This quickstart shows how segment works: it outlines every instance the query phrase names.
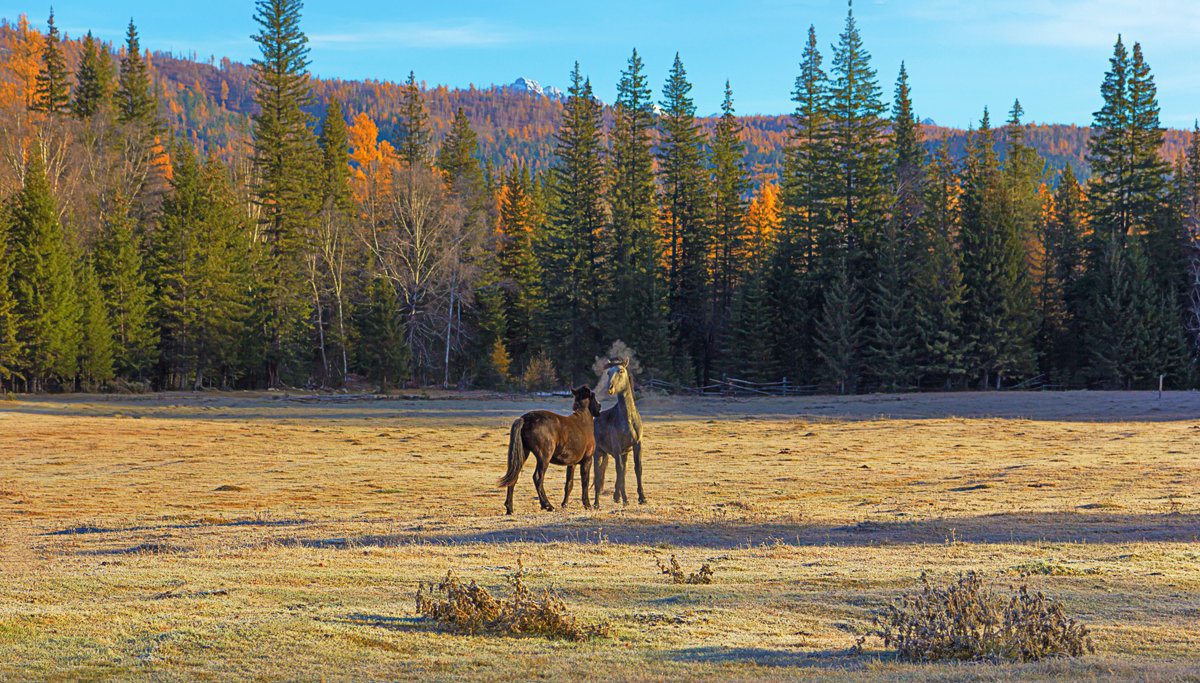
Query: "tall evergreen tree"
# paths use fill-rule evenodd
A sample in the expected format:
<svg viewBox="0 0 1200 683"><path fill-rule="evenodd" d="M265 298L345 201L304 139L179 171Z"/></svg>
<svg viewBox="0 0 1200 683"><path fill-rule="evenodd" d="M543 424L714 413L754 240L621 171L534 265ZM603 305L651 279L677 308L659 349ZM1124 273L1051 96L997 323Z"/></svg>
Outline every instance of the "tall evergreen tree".
<svg viewBox="0 0 1200 683"><path fill-rule="evenodd" d="M743 127L734 113L731 88L727 80L721 114L711 144L713 199L713 210L711 230L713 243L711 271L713 280L711 294L707 345L710 350L706 374L712 374L712 366L721 350L725 347L735 290L741 282L747 265L744 261L745 249L745 216L747 207L746 194L751 187L745 163L746 149L740 138Z"/></svg>
<svg viewBox="0 0 1200 683"><path fill-rule="evenodd" d="M75 116L81 119L89 119L111 103L113 94L113 67L107 51L98 45L89 30L84 39L81 58L77 75L77 82L71 109Z"/></svg>
<svg viewBox="0 0 1200 683"><path fill-rule="evenodd" d="M42 54L42 65L36 79L36 92L34 100L34 109L41 111L58 114L68 113L70 109L69 74L67 70L62 50L59 32L54 23L54 14L51 8Z"/></svg>
<svg viewBox="0 0 1200 683"><path fill-rule="evenodd" d="M607 294L602 287L605 280L600 277L602 252L601 239L606 218L604 204L604 163L601 136L601 108L593 93L589 80L582 78L577 62L571 74L571 84L556 147L559 162L553 169L557 203L550 222L547 238L547 266L545 270L545 296L555 304L547 309L546 318L549 325L547 342L562 374L573 382L589 380L589 366L603 342L600 307Z"/></svg>
<svg viewBox="0 0 1200 683"><path fill-rule="evenodd" d="M381 391L385 392L391 387L401 384L412 376L410 348L405 338L404 322L400 312L402 307L390 282L383 278L374 278L368 284L361 325L361 342L358 346L360 356L359 363L367 377L379 383Z"/></svg>
<svg viewBox="0 0 1200 683"><path fill-rule="evenodd" d="M870 67L870 54L865 50L851 9L847 15L845 28L834 50L830 96L830 124L833 167L830 206L833 228L840 253L831 257L839 259L842 254L848 257L853 279L863 280L870 269L869 260L887 212L885 169L886 160L884 107L875 71Z"/></svg>
<svg viewBox="0 0 1200 683"><path fill-rule="evenodd" d="M663 91L658 154L664 230L667 238L668 298L672 324L674 328L676 355L690 359L692 375L700 382L707 383L712 353L707 332L708 323L705 300L709 285L707 256L711 245L711 205L702 132L695 120L695 104L689 95L691 87L680 57L676 56Z"/></svg>
<svg viewBox="0 0 1200 683"><path fill-rule="evenodd" d="M19 363L21 359L21 347L18 341L18 321L13 288L12 278L18 246L14 241L11 232L13 228L13 220L12 211L15 207L16 197L0 205L0 382L15 382L19 377Z"/></svg>
<svg viewBox="0 0 1200 683"><path fill-rule="evenodd" d="M542 294L542 272L535 250L541 240L538 211L532 196L533 188L527 168L514 166L505 178L500 194L499 224L501 233L499 252L500 285L502 289L505 345L508 355L517 368L522 368L542 349L537 326L545 300Z"/></svg>
<svg viewBox="0 0 1200 683"><path fill-rule="evenodd" d="M339 350L337 367L343 380L349 371L350 353L349 329L346 324L348 299L347 284L347 270L351 257L351 229L354 205L350 179L348 131L340 102L335 95L330 98L319 136L321 155L321 204L312 252L309 256L314 277L321 283L314 286L318 339L324 354L326 331L322 328L327 326L329 339ZM329 321L323 313L322 296L331 299ZM327 356L325 362L329 368Z"/></svg>
<svg viewBox="0 0 1200 683"><path fill-rule="evenodd" d="M86 258L79 268L76 289L80 308L78 362L78 372L86 387L93 388L114 378L114 348L113 331L109 321L103 297L92 259Z"/></svg>
<svg viewBox="0 0 1200 683"><path fill-rule="evenodd" d="M822 313L817 325L815 343L822 362L823 378L838 387L838 393L855 393L859 369L862 338L862 300L858 289L850 275L848 264L843 261L835 271L834 278L824 298Z"/></svg>
<svg viewBox="0 0 1200 683"><path fill-rule="evenodd" d="M146 282L141 245L134 231L134 223L124 200L119 198L113 204L113 209L108 212L95 248L95 270L114 338L113 366L123 377L143 378L153 364L158 339L150 318L152 305L152 287Z"/></svg>
<svg viewBox="0 0 1200 683"><path fill-rule="evenodd" d="M793 100L798 104L789 121L789 144L785 151L783 180L784 224L769 265L766 287L773 332L771 342L781 376L796 378L813 376L820 361L813 353L814 324L824 286L831 280L836 262L826 262L821 257L838 251L830 225L833 164L830 136L830 101L828 77L822 69L815 29L810 26Z"/></svg>
<svg viewBox="0 0 1200 683"><path fill-rule="evenodd" d="M965 356L970 349L968 340L963 340L961 322L963 292L963 279L960 264L958 199L959 195L958 168L949 151L947 142L943 140L936 150L928 168L920 226L925 254L917 261L913 289L916 294L917 370L924 378L940 380L947 389L963 378Z"/></svg>
<svg viewBox="0 0 1200 683"><path fill-rule="evenodd" d="M1079 348L1084 348L1083 327L1086 320L1088 303L1083 287L1084 261L1084 229L1085 211L1083 189L1077 181L1072 168L1068 164L1061 173L1053 197L1053 209L1046 223L1044 242L1046 264L1045 285L1042 295L1042 333L1039 340L1045 357L1044 367L1056 384L1074 383L1082 369Z"/></svg>
<svg viewBox="0 0 1200 683"><path fill-rule="evenodd" d="M437 166L450 177L452 186L460 193L483 195L485 188L484 173L478 158L479 150L478 138L461 106L459 106L451 123L449 132L439 148L437 159Z"/></svg>
<svg viewBox="0 0 1200 683"><path fill-rule="evenodd" d="M431 138L428 115L424 105L423 92L415 80L415 73L411 71L403 89L403 96L401 106L399 134L400 140L399 156L407 165L414 166L419 164L427 165L429 161Z"/></svg>
<svg viewBox="0 0 1200 683"><path fill-rule="evenodd" d="M613 289L609 308L606 312L606 333L613 339L623 340L636 350L644 367L663 369L669 366L669 335L667 327L665 292L660 274L661 244L658 234L653 142L656 123L651 94L639 55L634 49L618 83L610 136L609 163L611 218L606 244L607 261L612 264L611 280Z"/></svg>
<svg viewBox="0 0 1200 683"><path fill-rule="evenodd" d="M889 201L890 211L883 223L875 256L875 274L869 293L875 321L867 333L869 371L886 390L894 390L910 386L916 378L919 339L915 326L918 291L914 286L914 274L921 266L920 262L928 253L919 225L923 203L924 169L919 127L913 110L906 69L902 63L895 90L887 175L891 182Z"/></svg>
<svg viewBox="0 0 1200 683"><path fill-rule="evenodd" d="M127 29L125 51L123 56L115 99L118 121L125 123L137 122L150 127L155 127L158 115L156 102L152 91L148 67L142 56L136 28L132 18Z"/></svg>
<svg viewBox="0 0 1200 683"><path fill-rule="evenodd" d="M61 383L70 381L76 375L80 312L77 303L71 255L40 154L32 150L27 156L27 168L24 183L15 200L9 234L13 247L12 291L15 316L18 322L16 338L22 349L20 371L31 391L41 391L51 379Z"/></svg>
<svg viewBox="0 0 1200 683"><path fill-rule="evenodd" d="M308 316L308 301L303 295L303 271L300 260L317 208L318 195L314 192L317 150L310 117L304 110L313 101L309 82L307 37L299 27L301 0L257 0L255 20L261 28L254 38L262 52L262 58L254 60L252 81L257 89L255 100L261 110L254 118L254 140L255 200L260 208L260 223L268 254L263 266L260 311L266 344L263 365L267 383L272 386L299 375L298 362Z"/></svg>

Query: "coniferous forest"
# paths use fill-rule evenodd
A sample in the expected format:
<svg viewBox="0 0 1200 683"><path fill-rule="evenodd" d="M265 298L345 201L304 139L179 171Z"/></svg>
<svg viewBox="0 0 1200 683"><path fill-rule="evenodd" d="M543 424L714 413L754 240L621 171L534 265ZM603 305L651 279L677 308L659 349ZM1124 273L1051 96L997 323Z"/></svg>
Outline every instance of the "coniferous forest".
<svg viewBox="0 0 1200 683"><path fill-rule="evenodd" d="M921 124L905 68L881 78L849 12L839 34L824 42L811 27L797 61L792 113L775 127L736 114L734 84L726 83L720 116L698 118L684 61L648 66L632 51L611 106L595 99L590 75L570 64L566 99L518 96L504 123L477 114L481 91L427 90L413 73L403 84L366 84L312 79L300 1L258 0L253 10L261 55L251 66L186 63L147 52L132 20L123 46L63 37L51 13L44 35L22 21L0 28L0 382L15 391L337 387L363 376L382 388L418 385L539 388L592 381L591 364L618 339L636 351L644 374L693 387L723 377L792 383L837 392L1026 387L1121 388L1192 387L1200 381L1200 138L1162 129L1153 73L1139 44L1116 39L1110 62L1096 67L1102 102L1077 158L1027 121L1019 101L1004 113L981 109L977 125L963 133ZM773 153L762 136L779 133Z"/></svg>

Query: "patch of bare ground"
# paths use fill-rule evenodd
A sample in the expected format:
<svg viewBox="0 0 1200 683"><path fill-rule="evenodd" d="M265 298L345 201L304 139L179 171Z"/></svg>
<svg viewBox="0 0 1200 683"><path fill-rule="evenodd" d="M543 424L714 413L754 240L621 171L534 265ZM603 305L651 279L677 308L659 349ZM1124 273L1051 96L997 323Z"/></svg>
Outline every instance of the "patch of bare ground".
<svg viewBox="0 0 1200 683"><path fill-rule="evenodd" d="M436 394L383 400L265 392L19 398L0 409L0 679L514 679L536 674L557 679L1112 680L1200 680L1200 395L1188 393L1003 393L766 399L644 398L647 506L618 507L603 495L600 510L583 512L575 495L565 511L539 513L528 469L517 488L517 514L506 518L495 480L503 472L510 421L535 406L566 412L568 399ZM908 663L868 637L861 655L850 650L885 604L917 588L922 571L942 582L970 571L1000 591L1020 582L1060 599L1067 614L1088 623L1097 654L1031 663ZM448 632L415 613L416 586L455 574L501 594L520 557L529 590L552 589L579 623L607 625L609 636L584 642ZM686 570L709 565L717 578L710 584L673 584L655 562L674 555ZM565 469L554 467L547 478L550 497L561 491Z"/></svg>

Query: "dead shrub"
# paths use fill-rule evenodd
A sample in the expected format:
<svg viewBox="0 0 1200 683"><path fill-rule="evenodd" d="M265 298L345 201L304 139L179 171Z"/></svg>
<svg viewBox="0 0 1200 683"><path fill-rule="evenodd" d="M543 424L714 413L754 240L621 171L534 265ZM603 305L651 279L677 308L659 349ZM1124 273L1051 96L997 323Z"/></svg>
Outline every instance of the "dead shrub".
<svg viewBox="0 0 1200 683"><path fill-rule="evenodd" d="M914 661L965 660L1006 660L1031 661L1053 656L1077 656L1095 651L1087 627L1065 616L1061 603L1045 597L1040 591L1032 592L1024 584L1009 597L997 595L985 587L978 573L970 572L945 586L933 586L923 572L921 591L904 595L898 602L888 606L884 614L875 619L876 630L870 633L882 638L886 646L895 648L901 657ZM865 637L857 643L860 649Z"/></svg>
<svg viewBox="0 0 1200 683"><path fill-rule="evenodd" d="M521 383L527 391L549 391L558 383L556 371L552 362L543 352L530 360L521 378Z"/></svg>
<svg viewBox="0 0 1200 683"><path fill-rule="evenodd" d="M677 560L673 553L668 563L664 563L657 557L656 562L662 574L670 576L673 584L711 584L714 573L709 563L702 565L698 572L686 574Z"/></svg>
<svg viewBox="0 0 1200 683"><path fill-rule="evenodd" d="M465 585L450 570L439 584L419 584L416 599L416 610L423 616L438 622L450 630L466 634L494 633L501 635L537 635L552 639L559 638L574 641L581 641L608 635L608 627L603 625L583 626L578 624L575 616L570 614L561 598L552 590L544 588L538 596L523 583L523 569L518 562L518 571L506 577L512 594L505 600L500 600L473 580Z"/></svg>

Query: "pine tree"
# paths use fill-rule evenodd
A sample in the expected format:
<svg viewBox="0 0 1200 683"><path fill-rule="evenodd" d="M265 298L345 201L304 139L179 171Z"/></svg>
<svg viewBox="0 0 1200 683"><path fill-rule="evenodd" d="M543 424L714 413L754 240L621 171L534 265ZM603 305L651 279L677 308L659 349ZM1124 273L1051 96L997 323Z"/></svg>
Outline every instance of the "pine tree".
<svg viewBox="0 0 1200 683"><path fill-rule="evenodd" d="M738 378L758 382L777 381L776 368L771 348L772 332L772 322L769 297L766 289L768 280L766 271L759 269L752 272L744 286L739 289L732 313L727 343L724 353L728 367Z"/></svg>
<svg viewBox="0 0 1200 683"><path fill-rule="evenodd" d="M711 150L713 197L713 212L711 229L713 242L711 273L713 281L708 328L710 354L707 360L710 368L705 374L712 374L711 367L721 349L725 348L735 290L742 281L747 264L742 260L745 253L745 218L747 207L745 196L750 188L750 182L745 164L746 149L740 138L743 127L734 113L731 88L727 80L721 116L712 139Z"/></svg>
<svg viewBox="0 0 1200 683"><path fill-rule="evenodd" d="M151 321L152 289L147 282L143 267L142 251L134 229L133 221L123 200L119 198L113 202L114 209L107 213L95 249L95 266L99 287L102 292L114 338L113 367L124 377L143 378L149 370L156 356L157 336Z"/></svg>
<svg viewBox="0 0 1200 683"><path fill-rule="evenodd" d="M428 114L425 110L422 91L416 82L414 72L410 71L408 79L404 86L403 96L401 106L399 133L400 143L399 153L402 160L410 166L429 164L429 150L431 143L429 128Z"/></svg>
<svg viewBox="0 0 1200 683"><path fill-rule="evenodd" d="M841 394L854 393L859 370L862 330L861 313L862 305L861 296L850 275L848 263L843 262L835 272L835 278L826 292L820 318L816 330L816 340L817 352L823 363L822 372L824 379L833 383Z"/></svg>
<svg viewBox="0 0 1200 683"><path fill-rule="evenodd" d="M19 378L18 371L22 350L18 340L18 319L16 315L16 303L12 286L13 269L18 246L12 239L14 201L7 201L0 205L0 381L15 381Z"/></svg>
<svg viewBox="0 0 1200 683"><path fill-rule="evenodd" d="M501 188L499 223L501 235L499 259L505 326L505 343L508 354L517 367L523 367L541 350L540 331L537 327L544 301L542 294L542 272L535 250L542 239L538 211L532 196L532 184L526 167L512 167Z"/></svg>
<svg viewBox="0 0 1200 683"><path fill-rule="evenodd" d="M146 62L143 60L136 28L131 18L127 31L125 51L122 61L115 99L118 121L122 123L138 123L156 130L158 122L157 104L151 89L151 83Z"/></svg>
<svg viewBox="0 0 1200 683"><path fill-rule="evenodd" d="M448 132L439 149L437 157L437 166L451 178L451 184L459 194L482 195L485 189L484 173L477 156L479 152L478 137L460 105L456 111Z"/></svg>
<svg viewBox="0 0 1200 683"><path fill-rule="evenodd" d="M83 49L77 76L77 82L71 109L74 115L81 119L88 119L111 104L113 93L113 66L109 58L108 51L97 45L90 30L83 40Z"/></svg>
<svg viewBox="0 0 1200 683"><path fill-rule="evenodd" d="M71 255L40 154L32 150L27 156L27 167L24 183L14 202L10 232L13 260L11 284L15 316L18 322L16 337L22 349L19 371L25 378L29 390L36 392L43 389L47 380L68 382L76 375L80 312L77 303Z"/></svg>
<svg viewBox="0 0 1200 683"><path fill-rule="evenodd" d="M793 98L797 105L789 122L789 144L785 151L783 181L784 224L769 263L767 289L772 322L772 351L781 375L796 378L815 376L820 360L813 352L814 326L823 289L832 278L836 261L828 262L822 258L838 251L830 225L830 197L832 193L832 150L830 138L830 100L828 76L823 72L814 28L810 26Z"/></svg>
<svg viewBox="0 0 1200 683"><path fill-rule="evenodd" d="M549 327L546 341L558 368L572 383L586 380L590 364L603 342L600 307L607 294L603 288L606 280L600 277L602 259L601 234L607 220L603 203L604 165L601 138L601 110L588 80L582 78L577 62L572 72L565 114L557 139L556 153L560 161L553 169L557 204L551 218L547 240L547 264L545 270L545 296L555 304L545 312Z"/></svg>
<svg viewBox="0 0 1200 683"><path fill-rule="evenodd" d="M113 379L114 349L113 330L109 322L105 304L92 259L86 258L79 269L76 288L80 306L80 341L78 351L78 371L85 387L94 388Z"/></svg>
<svg viewBox="0 0 1200 683"><path fill-rule="evenodd" d="M691 87L682 63L677 53L664 88L658 154L664 230L667 238L668 300L678 356L691 359L691 373L698 382L706 383L713 351L709 341L705 300L709 285L707 257L711 247L711 206L703 137L695 118L695 105L689 94Z"/></svg>
<svg viewBox="0 0 1200 683"><path fill-rule="evenodd" d="M319 313L323 288L332 299L331 319L328 324L331 341L339 348L340 376L344 379L349 371L349 329L346 324L347 292L346 270L350 259L351 233L354 205L351 178L348 133L340 102L335 96L331 96L320 133L319 142L321 152L322 198L314 243L314 268L322 279L324 287L316 287L315 304ZM320 343L324 343L324 330L318 328ZM318 324L324 324L323 316L318 315Z"/></svg>
<svg viewBox="0 0 1200 683"><path fill-rule="evenodd" d="M645 367L663 369L670 365L665 290L660 276L661 246L658 234L653 142L656 123L650 91L639 54L634 49L618 83L610 136L609 163L611 218L606 241L606 259L612 266L611 278L613 291L605 314L607 333L611 338L624 340L636 350Z"/></svg>
<svg viewBox="0 0 1200 683"><path fill-rule="evenodd" d="M1045 366L1055 382L1061 384L1074 382L1081 370L1079 349L1084 348L1083 327L1086 320L1088 302L1084 300L1082 282L1084 263L1084 200L1083 191L1076 179L1072 168L1068 164L1061 173L1053 197L1053 210L1047 220L1045 234L1046 282L1043 293L1043 331L1040 344L1045 355Z"/></svg>
<svg viewBox="0 0 1200 683"><path fill-rule="evenodd" d="M309 317L307 298L303 296L303 272L301 256L316 213L319 197L314 191L318 153L309 115L304 110L312 101L308 71L308 40L299 26L301 2L297 0L257 0L255 18L261 29L254 37L261 49L263 58L254 60L252 81L257 88L256 101L261 111L254 118L254 168L256 173L255 200L261 209L259 221L267 251L263 266L260 310L265 336L263 365L268 385L277 386L286 379L299 379L298 363Z"/></svg>
<svg viewBox="0 0 1200 683"><path fill-rule="evenodd" d="M836 259L846 256L854 280L863 281L870 269L869 260L874 250L886 211L885 159L886 150L884 145L886 122L875 71L870 66L870 54L864 49L852 11L847 14L845 29L834 51L829 116L832 167L830 207L838 251L828 255Z"/></svg>
<svg viewBox="0 0 1200 683"><path fill-rule="evenodd" d="M889 214L884 221L875 257L875 274L870 292L874 323L868 331L868 371L877 378L886 391L909 387L916 379L916 360L919 342L915 327L918 290L913 286L914 272L921 267L920 260L928 254L919 229L923 199L924 172L919 127L913 110L906 69L902 63L896 86L887 174L891 181Z"/></svg>
<svg viewBox="0 0 1200 683"><path fill-rule="evenodd" d="M392 386L402 383L411 377L411 353L404 334L404 323L400 310L400 304L390 283L382 278L374 278L368 286L361 325L361 342L358 346L360 357L359 362L367 377L380 383L380 391L385 392Z"/></svg>
<svg viewBox="0 0 1200 683"><path fill-rule="evenodd" d="M70 109L69 77L64 58L58 29L54 23L54 14L51 8L42 55L42 66L36 80L36 92L34 100L34 108L40 111L58 114L68 113Z"/></svg>
<svg viewBox="0 0 1200 683"><path fill-rule="evenodd" d="M947 142L943 140L936 150L928 168L920 226L926 252L918 261L914 276L913 290L917 297L915 304L917 371L925 377L940 380L947 389L963 378L965 356L970 350L969 341L963 339L961 324L963 285L958 237L959 215L957 208L959 193L958 168L950 153Z"/></svg>

